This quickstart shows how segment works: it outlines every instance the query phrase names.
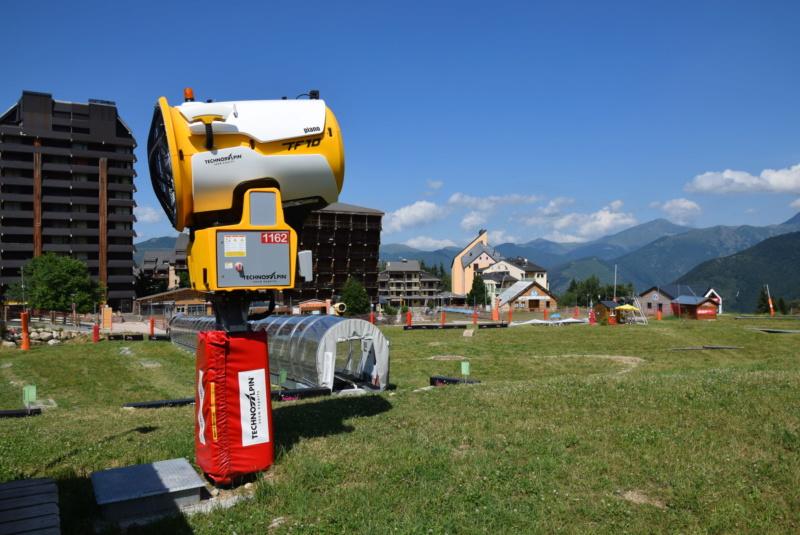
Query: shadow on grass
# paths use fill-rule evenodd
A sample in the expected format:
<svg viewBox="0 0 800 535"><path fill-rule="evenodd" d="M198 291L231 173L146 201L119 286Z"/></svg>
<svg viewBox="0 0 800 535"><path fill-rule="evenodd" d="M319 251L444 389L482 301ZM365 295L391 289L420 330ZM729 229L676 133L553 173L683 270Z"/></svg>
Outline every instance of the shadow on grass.
<svg viewBox="0 0 800 535"><path fill-rule="evenodd" d="M89 533L114 534L120 533L133 534L166 533L181 535L193 533L182 514L176 509L174 514L167 513L166 517L143 526L132 526L123 530L115 524L101 522L102 515L97 503L90 474L67 477L55 477L59 493L59 511L62 533L67 534L84 534ZM158 430L156 426L141 426L104 438L96 443L101 446L133 433L145 434ZM65 453L50 463L47 468L55 467L71 457L81 454L79 448Z"/></svg>
<svg viewBox="0 0 800 535"><path fill-rule="evenodd" d="M65 479L58 479L57 484L59 491L59 511L61 522L61 532L65 535L82 535L93 533L104 535L114 535L118 534L135 535L157 534L168 533L172 535L191 535L193 531L180 511L176 508L174 512L166 512L164 517L141 526L137 525L122 528L116 523L102 521L102 514L96 502L93 485L90 477L74 477Z"/></svg>
<svg viewBox="0 0 800 535"><path fill-rule="evenodd" d="M343 421L351 418L375 416L392 409L391 403L381 396L372 395L327 398L313 403L273 405L273 421L276 456L289 451L302 438L314 438L352 432L354 428Z"/></svg>
<svg viewBox="0 0 800 535"><path fill-rule="evenodd" d="M146 434L154 431L158 429L158 427L152 426L142 426L129 430L128 431L107 437L97 442L97 446L102 446L119 438L133 433ZM47 469L51 469L59 465L68 459L80 453L80 449L76 448L58 457L49 463L45 468Z"/></svg>

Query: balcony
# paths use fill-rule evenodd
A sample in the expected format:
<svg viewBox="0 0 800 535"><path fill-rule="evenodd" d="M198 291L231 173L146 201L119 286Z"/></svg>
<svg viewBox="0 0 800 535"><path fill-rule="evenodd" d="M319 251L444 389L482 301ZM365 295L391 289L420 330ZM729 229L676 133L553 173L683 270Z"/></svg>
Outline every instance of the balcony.
<svg viewBox="0 0 800 535"><path fill-rule="evenodd" d="M33 243L12 243L0 242L0 252L12 251L16 251L33 252Z"/></svg>
<svg viewBox="0 0 800 535"><path fill-rule="evenodd" d="M33 227L3 226L0 226L0 241L2 241L4 236L33 236Z"/></svg>

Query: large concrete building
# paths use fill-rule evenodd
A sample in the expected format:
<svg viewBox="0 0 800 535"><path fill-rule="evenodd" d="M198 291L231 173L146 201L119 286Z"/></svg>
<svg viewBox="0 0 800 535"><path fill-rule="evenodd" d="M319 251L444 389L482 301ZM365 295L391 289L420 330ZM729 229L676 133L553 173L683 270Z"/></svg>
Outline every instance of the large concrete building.
<svg viewBox="0 0 800 535"><path fill-rule="evenodd" d="M378 274L380 262L380 237L383 211L336 202L325 208L311 212L305 222L299 237L298 250L312 250L314 262L314 280L305 282L298 277L295 289L283 291L282 302L285 306L312 299L331 300L338 298L345 283L350 276L356 278L366 290L372 304L378 304Z"/></svg>
<svg viewBox="0 0 800 535"><path fill-rule="evenodd" d="M120 117L114 102L91 100L86 104L54 100L50 94L25 91L17 103L0 115L0 284L7 285L20 279L20 270L31 258L50 252L86 263L92 278L106 285L108 305L125 312L131 309L134 296L134 215L135 141L129 128Z"/></svg>

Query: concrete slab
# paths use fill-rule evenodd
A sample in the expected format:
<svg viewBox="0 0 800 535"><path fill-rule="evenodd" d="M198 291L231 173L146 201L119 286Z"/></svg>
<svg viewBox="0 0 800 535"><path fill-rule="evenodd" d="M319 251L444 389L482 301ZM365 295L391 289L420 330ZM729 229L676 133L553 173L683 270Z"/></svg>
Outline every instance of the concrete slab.
<svg viewBox="0 0 800 535"><path fill-rule="evenodd" d="M201 501L201 491L206 488L204 483L186 459L182 458L95 472L91 474L96 500L103 517L107 520L121 520L164 512L176 512L180 507Z"/></svg>

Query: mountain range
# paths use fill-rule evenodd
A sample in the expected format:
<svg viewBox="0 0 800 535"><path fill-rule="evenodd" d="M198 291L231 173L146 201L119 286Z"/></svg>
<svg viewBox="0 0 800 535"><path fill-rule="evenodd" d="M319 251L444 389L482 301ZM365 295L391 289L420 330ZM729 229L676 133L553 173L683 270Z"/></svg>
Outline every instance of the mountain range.
<svg viewBox="0 0 800 535"><path fill-rule="evenodd" d="M799 298L800 280L788 275L798 273L800 218L799 213L784 223L760 227L748 226L718 226L701 229L673 224L663 219L657 219L586 243L560 243L539 239L520 244L505 243L493 246L505 257L521 257L548 270L549 289L556 294L564 293L571 279L583 280L593 275L597 276L602 284L631 282L638 293L653 286L677 283L686 284L703 284L715 287L727 302L727 310L749 311L761 285L768 284L788 300ZM381 261L422 260L429 266L442 266L449 273L454 258L462 250L457 247L448 247L432 251L425 251L401 244L385 244L380 247ZM161 237L136 243L135 260L139 266L145 251L172 252L176 237Z"/></svg>
<svg viewBox="0 0 800 535"><path fill-rule="evenodd" d="M670 284L703 262L735 254L774 236L800 231L800 212L791 219L781 224L761 227L747 226L718 226L702 229L676 225L663 219L657 219L587 243L560 243L539 239L521 244L506 243L492 246L506 257L522 257L547 269L550 290L557 294L565 291L571 279L582 280L596 274L602 284L612 284L615 279L621 283L631 282L636 290L643 291L652 286ZM443 264L448 272L454 258L461 250L451 247L433 251L422 251L404 245L388 244L381 246L381 261L396 261L404 259L424 260L426 265Z"/></svg>
<svg viewBox="0 0 800 535"><path fill-rule="evenodd" d="M723 298L723 309L744 312L754 312L761 289L766 285L774 302L783 297L787 302L800 298L800 240L800 232L793 232L767 239L747 249L729 256L709 260L695 267L676 280L676 284L696 284L701 281L705 285L713 287Z"/></svg>

